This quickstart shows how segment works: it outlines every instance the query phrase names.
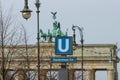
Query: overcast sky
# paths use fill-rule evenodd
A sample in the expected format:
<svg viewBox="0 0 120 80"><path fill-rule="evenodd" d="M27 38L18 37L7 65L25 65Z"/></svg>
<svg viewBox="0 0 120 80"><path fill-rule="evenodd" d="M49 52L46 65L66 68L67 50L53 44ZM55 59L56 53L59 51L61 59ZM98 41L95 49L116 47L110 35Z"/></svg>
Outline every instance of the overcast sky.
<svg viewBox="0 0 120 80"><path fill-rule="evenodd" d="M52 11L53 12L57 11L57 19L61 24L61 28L64 32L68 27L68 34L71 36L73 32L72 33L72 29L71 29L73 24L84 28L84 36L85 44L114 44L118 43L118 47L120 47L120 0L41 0L40 15L40 28L43 29L44 32L47 32L47 28L48 29L52 30L52 22L53 24L52 16L50 12ZM24 24L27 30L27 31L31 37L29 39L29 43L33 43L32 44L36 43L36 8L34 4L35 2L35 0L28 0L29 2L29 8L33 11L32 14L31 18L28 20L27 21L22 18L20 11L23 9L24 5L24 0L1 0L2 2L2 7L4 10L8 10L11 5L13 6L13 11L15 16L17 16L19 22ZM80 36L81 35L77 34L77 41L79 44L80 37ZM97 80L101 80L99 77L102 77L103 75L99 75L97 78ZM119 75L120 73L120 66L119 66L118 65ZM102 80L106 80L107 79L102 79ZM105 74L103 73L105 76L106 74L105 72ZM98 74L97 72L96 74ZM120 53L119 54L120 56ZM120 62L119 64L120 65Z"/></svg>

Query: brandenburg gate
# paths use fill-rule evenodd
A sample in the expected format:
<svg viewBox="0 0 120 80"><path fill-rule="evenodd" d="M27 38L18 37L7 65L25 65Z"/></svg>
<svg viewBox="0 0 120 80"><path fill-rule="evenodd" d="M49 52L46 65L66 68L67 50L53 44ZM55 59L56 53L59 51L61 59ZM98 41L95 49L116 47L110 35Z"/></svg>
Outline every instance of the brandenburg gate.
<svg viewBox="0 0 120 80"><path fill-rule="evenodd" d="M112 44L84 44L83 55L83 64L84 76L84 80L95 80L95 72L98 70L103 70L107 71L107 80L119 80L117 79L118 75L117 68L117 64L119 61L119 59L117 55L116 54L116 45ZM27 49L25 45L20 45L16 47L12 46L6 46L5 49L5 53L10 54L7 56L5 56L6 65L5 67L7 71L18 71L15 77L16 80L25 80L28 75L27 72L30 71L32 75L32 71L37 72L37 46L35 45L29 45L28 44ZM56 55L55 52L55 43L40 43L40 66L41 80L50 80L49 78L50 76L54 77L51 80L58 80L58 70L61 69L61 63L52 63L51 60L52 57L60 57L60 55ZM81 45L77 44L75 47L73 44L73 54L71 55L67 55L67 57L76 57L77 61L73 63L67 63L67 67L69 74L69 80L81 80ZM79 72L79 74L75 74L78 72ZM53 73L54 71L55 73L55 74ZM6 58L8 57L9 59ZM37 73L36 74L37 76ZM50 73L52 74L49 74Z"/></svg>

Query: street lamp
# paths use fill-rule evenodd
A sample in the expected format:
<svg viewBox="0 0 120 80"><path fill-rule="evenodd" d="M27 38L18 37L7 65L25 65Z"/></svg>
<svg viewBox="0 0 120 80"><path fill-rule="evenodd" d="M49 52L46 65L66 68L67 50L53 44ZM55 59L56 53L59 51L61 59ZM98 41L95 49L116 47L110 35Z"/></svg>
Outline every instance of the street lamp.
<svg viewBox="0 0 120 80"><path fill-rule="evenodd" d="M39 29L39 17L40 9L39 11L40 6L40 2L41 1L37 0L36 1L35 5L37 9L36 14L37 12L37 42L38 52L37 50L38 56L37 54L38 58L38 62L37 64L38 70L38 80L40 80L40 46L39 42L40 42ZM21 11L22 13L23 18L26 19L30 18L31 14L32 11L29 9L28 4L28 0L25 0L25 5L23 10Z"/></svg>
<svg viewBox="0 0 120 80"><path fill-rule="evenodd" d="M22 12L21 10L23 18L27 20L27 19L31 17L31 12L33 12L29 9L28 4L28 0L25 0L24 10L23 8Z"/></svg>
<svg viewBox="0 0 120 80"><path fill-rule="evenodd" d="M81 54L82 59L81 63L82 73L81 77L82 75L82 80L83 80L83 46L84 48L83 43L84 43L83 36L83 28L78 27L80 26L74 26L73 24L72 29L74 33L73 36L74 34L74 43L76 43L75 40L75 28L79 30L81 41L80 39L81 45L81 52L82 50Z"/></svg>

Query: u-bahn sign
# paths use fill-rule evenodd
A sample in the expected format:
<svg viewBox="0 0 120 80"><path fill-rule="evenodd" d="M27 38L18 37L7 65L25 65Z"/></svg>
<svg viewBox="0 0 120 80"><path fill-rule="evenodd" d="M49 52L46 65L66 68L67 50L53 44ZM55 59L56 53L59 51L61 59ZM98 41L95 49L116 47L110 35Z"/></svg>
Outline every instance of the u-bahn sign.
<svg viewBox="0 0 120 80"><path fill-rule="evenodd" d="M55 51L56 55L71 55L72 53L72 37L56 37L55 42Z"/></svg>

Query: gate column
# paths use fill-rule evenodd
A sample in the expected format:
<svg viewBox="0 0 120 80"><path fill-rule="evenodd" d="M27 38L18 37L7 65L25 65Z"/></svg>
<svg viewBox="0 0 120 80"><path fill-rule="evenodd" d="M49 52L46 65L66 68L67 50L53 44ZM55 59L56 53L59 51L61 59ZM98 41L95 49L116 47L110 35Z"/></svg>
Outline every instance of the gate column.
<svg viewBox="0 0 120 80"><path fill-rule="evenodd" d="M41 80L46 80L46 76L47 70L41 70L41 74L40 77L41 75Z"/></svg>
<svg viewBox="0 0 120 80"><path fill-rule="evenodd" d="M114 70L107 70L107 80L114 80Z"/></svg>
<svg viewBox="0 0 120 80"><path fill-rule="evenodd" d="M89 70L86 70L86 80L95 80L95 70L91 70L93 69Z"/></svg>
<svg viewBox="0 0 120 80"><path fill-rule="evenodd" d="M19 71L16 75L15 80L26 80L26 78L27 76L25 71Z"/></svg>
<svg viewBox="0 0 120 80"><path fill-rule="evenodd" d="M69 80L74 80L74 74L75 70L71 70L73 69L69 70Z"/></svg>
<svg viewBox="0 0 120 80"><path fill-rule="evenodd" d="M95 80L95 72L97 71L93 70L92 71L92 80Z"/></svg>

